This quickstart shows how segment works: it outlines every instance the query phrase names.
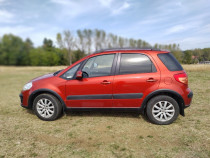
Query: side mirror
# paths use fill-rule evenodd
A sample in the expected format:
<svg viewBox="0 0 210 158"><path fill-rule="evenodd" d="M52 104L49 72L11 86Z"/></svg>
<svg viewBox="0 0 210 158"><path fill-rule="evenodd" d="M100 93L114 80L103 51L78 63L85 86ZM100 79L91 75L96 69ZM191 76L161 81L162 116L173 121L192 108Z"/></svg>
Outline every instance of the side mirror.
<svg viewBox="0 0 210 158"><path fill-rule="evenodd" d="M76 79L82 79L83 77L83 72L81 71L77 71L76 74Z"/></svg>

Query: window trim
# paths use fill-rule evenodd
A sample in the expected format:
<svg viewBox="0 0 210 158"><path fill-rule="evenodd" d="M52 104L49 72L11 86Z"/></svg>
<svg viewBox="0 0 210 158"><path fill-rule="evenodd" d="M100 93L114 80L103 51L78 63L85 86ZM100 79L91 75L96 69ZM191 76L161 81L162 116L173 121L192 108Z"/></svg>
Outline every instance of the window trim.
<svg viewBox="0 0 210 158"><path fill-rule="evenodd" d="M115 74L116 61L118 57L118 54L120 53L109 53L107 54L103 54L97 55L87 58L84 62L83 64L82 62L82 64L77 71L79 71L80 70L81 72L84 66L87 62L89 59L100 56L105 55L112 55L113 54L114 56L114 57L111 69L110 75L105 75L108 76L114 76ZM88 77L88 78L103 77L105 76L94 76L92 77ZM76 80L76 75L75 78Z"/></svg>
<svg viewBox="0 0 210 158"><path fill-rule="evenodd" d="M119 53L117 64L116 69L115 75L123 75L138 74L153 73L159 72L158 71L158 70L156 66L152 60L151 60L150 56L146 55L148 54L142 53L138 53L140 52L135 53L123 52L124 53ZM135 73L121 74L120 73L120 67L122 56L122 54L139 54L144 55L149 58L149 59L154 66L156 70L157 71L152 72L154 71L149 72Z"/></svg>

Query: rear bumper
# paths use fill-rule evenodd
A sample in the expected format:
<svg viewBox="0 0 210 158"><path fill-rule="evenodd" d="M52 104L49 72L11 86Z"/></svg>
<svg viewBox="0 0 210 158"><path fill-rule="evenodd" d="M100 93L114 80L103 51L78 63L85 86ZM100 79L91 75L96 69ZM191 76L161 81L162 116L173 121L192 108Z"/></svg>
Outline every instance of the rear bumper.
<svg viewBox="0 0 210 158"><path fill-rule="evenodd" d="M190 107L192 100L193 96L193 92L191 90L187 96L189 101L190 100L189 104L185 105L184 109L185 108L186 108Z"/></svg>
<svg viewBox="0 0 210 158"><path fill-rule="evenodd" d="M189 105L185 105L184 109L185 108L187 108L191 106Z"/></svg>

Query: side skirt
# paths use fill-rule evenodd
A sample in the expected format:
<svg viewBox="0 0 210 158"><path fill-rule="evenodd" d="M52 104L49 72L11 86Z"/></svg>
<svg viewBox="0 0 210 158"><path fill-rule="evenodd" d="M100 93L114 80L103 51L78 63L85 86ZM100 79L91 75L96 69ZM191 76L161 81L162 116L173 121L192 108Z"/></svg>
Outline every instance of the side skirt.
<svg viewBox="0 0 210 158"><path fill-rule="evenodd" d="M92 111L107 112L114 112L112 111L119 112L131 112L142 113L143 111L143 109L141 108L102 108L104 107L100 108L85 108L87 107L81 108L75 108L69 107L65 109L68 111L82 111L80 112L87 111Z"/></svg>

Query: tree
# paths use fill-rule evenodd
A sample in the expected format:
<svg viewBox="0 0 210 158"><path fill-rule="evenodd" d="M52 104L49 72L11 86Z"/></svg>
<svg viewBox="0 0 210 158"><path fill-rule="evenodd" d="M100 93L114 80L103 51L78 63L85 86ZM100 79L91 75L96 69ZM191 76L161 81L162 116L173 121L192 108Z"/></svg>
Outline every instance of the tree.
<svg viewBox="0 0 210 158"><path fill-rule="evenodd" d="M139 39L137 41L137 47L140 48L142 47L142 41L143 40Z"/></svg>
<svg viewBox="0 0 210 158"><path fill-rule="evenodd" d="M73 36L69 30L65 30L63 33L64 38L63 36L62 38L62 36L59 32L57 35L57 42L60 48L66 50L69 58L69 63L71 66L72 62L72 51L75 46L75 40Z"/></svg>
<svg viewBox="0 0 210 158"><path fill-rule="evenodd" d="M134 39L130 38L132 39L129 39L129 47L134 48L136 47L136 43Z"/></svg>
<svg viewBox="0 0 210 158"><path fill-rule="evenodd" d="M124 38L120 37L118 38L119 42L118 40L119 46L121 48L123 48L125 43Z"/></svg>
<svg viewBox="0 0 210 158"><path fill-rule="evenodd" d="M183 63L187 64L191 64L192 60L192 51L190 50L186 50L188 51L184 51Z"/></svg>
<svg viewBox="0 0 210 158"><path fill-rule="evenodd" d="M118 36L111 33L110 33L108 38L109 38L108 42L109 40L109 48L115 48L119 46L118 41Z"/></svg>
<svg viewBox="0 0 210 158"><path fill-rule="evenodd" d="M30 65L30 61L29 54L32 49L34 49L32 41L28 38L24 41L23 51L24 50L21 54L21 56L22 60L21 65L26 65L24 66L29 65Z"/></svg>
<svg viewBox="0 0 210 158"><path fill-rule="evenodd" d="M92 37L93 33L92 30L88 29L90 30L84 29L86 30L83 30L85 38L87 39L86 46L87 46L88 54L92 53L91 52L92 42Z"/></svg>
<svg viewBox="0 0 210 158"><path fill-rule="evenodd" d="M64 65L63 60L64 62L62 55L62 53L56 48L52 48L54 49L50 51L43 48L44 47L39 47L35 49L32 49L29 54L30 62L31 60L30 65L33 66L51 66L60 65Z"/></svg>
<svg viewBox="0 0 210 158"><path fill-rule="evenodd" d="M182 62L183 56L183 55L182 51L178 50L175 50L171 51L171 52L179 62Z"/></svg>
<svg viewBox="0 0 210 158"><path fill-rule="evenodd" d="M143 41L143 47L148 47L150 45L145 41Z"/></svg>
<svg viewBox="0 0 210 158"><path fill-rule="evenodd" d="M85 51L77 50L75 51L73 51L73 63L77 61L86 56L87 55L83 52Z"/></svg>
<svg viewBox="0 0 210 158"><path fill-rule="evenodd" d="M79 43L80 47L78 47L81 51L85 51L85 36L84 36L82 31L81 30L77 30L77 35L79 39Z"/></svg>
<svg viewBox="0 0 210 158"><path fill-rule="evenodd" d="M43 48L46 50L51 50L54 46L53 45L53 41L50 39L44 38L43 43Z"/></svg>
<svg viewBox="0 0 210 158"><path fill-rule="evenodd" d="M4 57L5 59L3 52L3 47L2 49L3 45L2 47L1 37L0 40L0 65L4 65Z"/></svg>
<svg viewBox="0 0 210 158"><path fill-rule="evenodd" d="M1 57L0 55L1 60L1 64L6 65L22 65L23 61L23 56L25 53L24 47L24 43L22 39L20 37L12 35L13 34L7 34L3 36L1 40Z"/></svg>
<svg viewBox="0 0 210 158"><path fill-rule="evenodd" d="M204 48L203 51L203 57L204 61L210 60L210 48Z"/></svg>
<svg viewBox="0 0 210 158"><path fill-rule="evenodd" d="M95 37L94 40L95 38L95 47L96 51L97 51L102 48L101 45L101 31L97 29L96 28L94 33Z"/></svg>

